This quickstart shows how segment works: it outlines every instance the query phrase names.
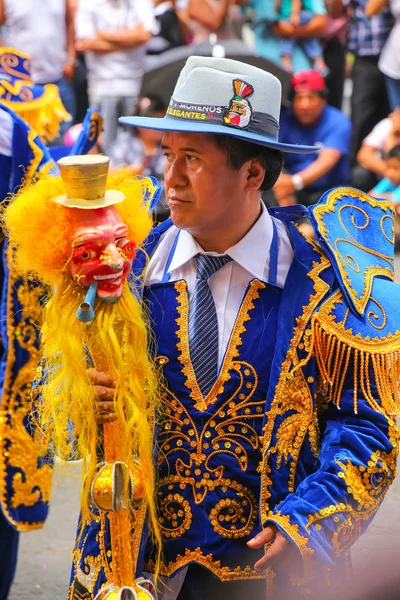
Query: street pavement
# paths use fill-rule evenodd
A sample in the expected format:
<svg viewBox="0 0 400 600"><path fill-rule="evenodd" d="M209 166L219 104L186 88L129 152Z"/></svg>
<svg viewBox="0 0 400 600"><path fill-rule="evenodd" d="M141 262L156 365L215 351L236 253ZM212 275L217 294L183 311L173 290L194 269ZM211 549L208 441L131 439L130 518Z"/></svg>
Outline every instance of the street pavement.
<svg viewBox="0 0 400 600"><path fill-rule="evenodd" d="M57 461L54 480L50 514L43 530L23 533L20 537L20 547L16 576L8 600L67 600L69 574L79 506L80 473L81 467L79 463L66 464ZM350 590L339 598L343 600L400 600L400 520L399 516L400 475L392 485L369 528L353 547L352 552L353 565L357 581L357 591ZM382 591L371 594L371 590L375 590L391 581L397 586L398 591L391 595ZM396 270L400 277L400 256L396 254Z"/></svg>

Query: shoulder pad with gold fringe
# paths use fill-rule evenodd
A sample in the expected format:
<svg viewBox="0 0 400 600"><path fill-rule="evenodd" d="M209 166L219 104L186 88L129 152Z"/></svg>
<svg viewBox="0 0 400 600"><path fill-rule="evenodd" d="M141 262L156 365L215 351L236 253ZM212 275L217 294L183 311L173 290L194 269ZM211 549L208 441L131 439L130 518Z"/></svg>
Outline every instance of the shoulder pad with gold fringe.
<svg viewBox="0 0 400 600"><path fill-rule="evenodd" d="M318 239L329 256L340 287L324 302L313 318L314 351L327 396L339 407L344 382L350 363L354 372L354 409L357 413L357 394L359 390L373 409L392 415L398 413L399 399L400 348L400 285L394 282L394 212L391 202L376 199L358 190L351 188L336 188L325 193L317 204L310 209L311 217ZM369 376L372 369L378 392L380 404L371 391Z"/></svg>

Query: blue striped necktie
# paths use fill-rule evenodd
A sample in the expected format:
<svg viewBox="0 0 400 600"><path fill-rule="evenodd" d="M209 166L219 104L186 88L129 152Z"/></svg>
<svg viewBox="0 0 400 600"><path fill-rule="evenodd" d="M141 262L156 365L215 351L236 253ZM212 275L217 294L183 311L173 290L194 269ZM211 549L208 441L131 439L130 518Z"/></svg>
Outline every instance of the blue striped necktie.
<svg viewBox="0 0 400 600"><path fill-rule="evenodd" d="M232 259L227 255L213 256L198 254L197 258L197 272L195 290L190 304L189 321L189 340L191 361L196 375L196 379L203 396L207 395L216 381L218 374L218 325L216 307L208 283L210 277Z"/></svg>

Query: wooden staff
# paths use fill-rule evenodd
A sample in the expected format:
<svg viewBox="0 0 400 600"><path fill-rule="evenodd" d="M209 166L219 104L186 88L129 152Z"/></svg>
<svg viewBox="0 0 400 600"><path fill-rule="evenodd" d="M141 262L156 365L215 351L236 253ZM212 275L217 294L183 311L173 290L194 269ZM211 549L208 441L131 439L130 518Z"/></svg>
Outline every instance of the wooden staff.
<svg viewBox="0 0 400 600"><path fill-rule="evenodd" d="M98 464L98 471L91 485L90 497L94 506L107 513L110 526L110 538L112 558L112 580L102 587L96 596L95 600L155 600L157 596L155 589L152 583L144 578L136 579L135 574L138 556L134 556L132 537L133 524L132 519L132 509L135 503L140 504L143 498L143 489L142 476L139 461L132 458L126 463L122 454L122 434L120 424L116 421L103 425L104 462ZM94 304L96 298L98 282L94 282L90 287L84 300L78 309L77 314L78 319L89 324L95 319ZM93 360L99 370L108 371L108 366L101 355L92 356Z"/></svg>

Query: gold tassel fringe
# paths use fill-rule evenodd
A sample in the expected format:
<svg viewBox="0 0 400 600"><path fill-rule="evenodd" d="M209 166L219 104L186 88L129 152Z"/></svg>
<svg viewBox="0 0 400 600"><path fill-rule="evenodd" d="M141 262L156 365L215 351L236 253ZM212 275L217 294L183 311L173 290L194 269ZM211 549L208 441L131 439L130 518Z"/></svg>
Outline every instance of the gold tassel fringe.
<svg viewBox="0 0 400 600"><path fill-rule="evenodd" d="M39 99L26 102L9 102L2 100L5 105L12 110L29 125L34 129L37 134L46 142L52 141L58 134L61 121L71 121L71 116L66 110L61 100L57 86L53 84L49 84L45 86L45 94Z"/></svg>
<svg viewBox="0 0 400 600"><path fill-rule="evenodd" d="M386 352L381 348L376 352L350 344L347 340L343 341L331 332L328 333L318 321L314 320L312 327L312 346L309 356L313 350L321 377L321 391L326 400L334 403L340 410L341 397L345 380L349 373L349 365L353 364L353 396L354 414L358 413L358 403L361 394L370 406L378 412L391 416L400 415L400 342L397 350L392 347ZM372 373L378 397L375 397L371 387L371 379ZM361 345L357 341L357 346Z"/></svg>

